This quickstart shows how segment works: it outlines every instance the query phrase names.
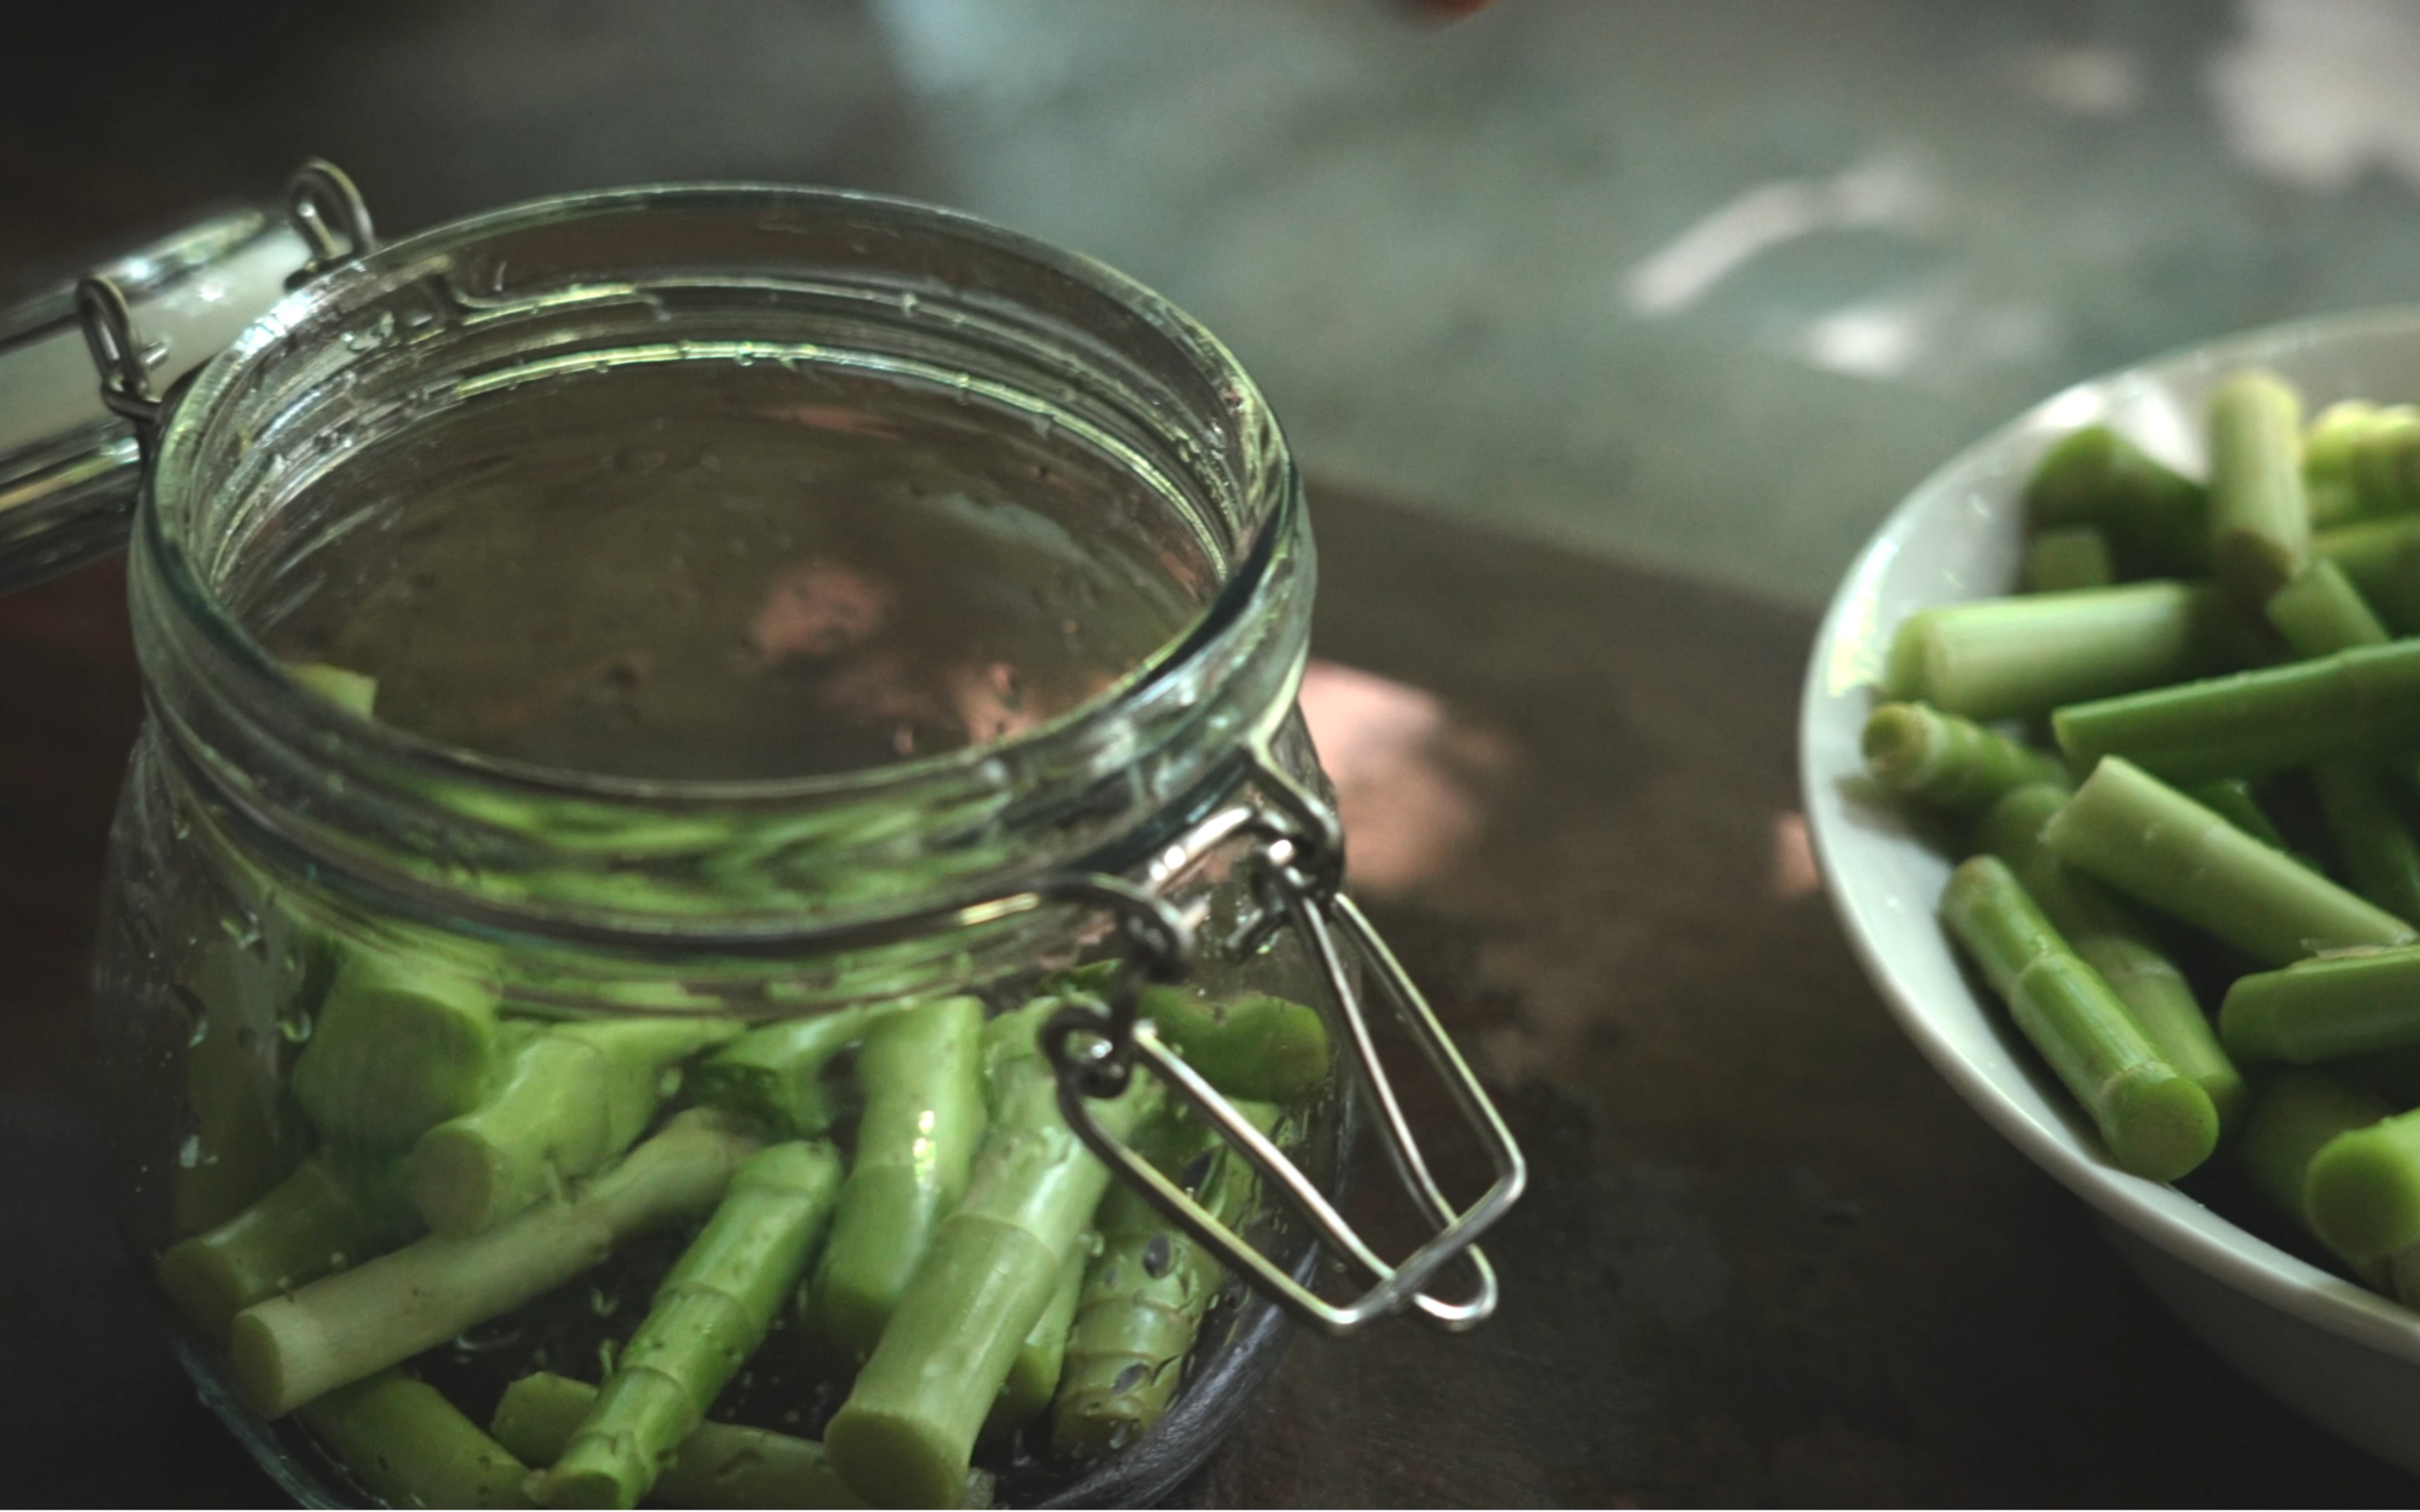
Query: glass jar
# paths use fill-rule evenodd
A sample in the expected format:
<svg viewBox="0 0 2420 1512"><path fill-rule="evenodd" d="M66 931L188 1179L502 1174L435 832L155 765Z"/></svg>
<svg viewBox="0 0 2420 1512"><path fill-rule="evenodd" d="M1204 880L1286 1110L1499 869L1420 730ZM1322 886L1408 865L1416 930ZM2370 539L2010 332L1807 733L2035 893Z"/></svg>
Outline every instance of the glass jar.
<svg viewBox="0 0 2420 1512"><path fill-rule="evenodd" d="M123 304L86 289L93 349L147 457L129 569L130 609L151 702L112 837L93 1038L130 1234L155 1266L203 1395L303 1502L511 1499L525 1484L488 1427L568 1502L643 1495L796 1504L836 1472L860 1494L908 1504L1148 1501L1196 1465L1275 1357L1286 1313L1341 1334L1404 1307L1463 1327L1493 1309L1494 1279L1470 1242L1519 1193L1519 1155L1426 1009L1337 887L1342 846L1295 701L1315 569L1299 482L1266 405L1223 347L1166 302L1099 266L944 210L842 193L712 186L579 195L494 212L373 250L364 214L304 216L315 257L290 292L163 409L152 405ZM1497 1186L1466 1209L1436 1190L1380 1068L1361 1000L1373 983L1450 1087L1497 1161ZM1379 1260L1332 1208L1359 1096L1437 1236L1401 1265ZM1370 1287L1344 1305L1313 1291L1323 1242ZM1462 1301L1432 1285L1460 1257Z"/></svg>

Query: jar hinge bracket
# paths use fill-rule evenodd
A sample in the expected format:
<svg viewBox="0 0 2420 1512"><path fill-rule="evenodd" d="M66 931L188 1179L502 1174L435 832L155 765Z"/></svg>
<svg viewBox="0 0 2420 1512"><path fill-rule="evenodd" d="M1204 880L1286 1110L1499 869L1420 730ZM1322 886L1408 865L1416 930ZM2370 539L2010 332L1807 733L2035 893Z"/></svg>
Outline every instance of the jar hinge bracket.
<svg viewBox="0 0 2420 1512"><path fill-rule="evenodd" d="M1249 780L1264 802L1221 810L1164 853L1156 875L1166 881L1218 845L1241 838L1254 842L1251 881L1261 905L1232 944L1246 949L1291 923L1315 957L1352 1049L1356 1075L1377 1107L1381 1141L1408 1195L1436 1230L1410 1257L1391 1266L1377 1255L1300 1169L1163 1041L1137 1009L1143 980L1178 980L1193 964L1194 932L1156 889L1108 877L1063 878L1040 891L1110 908L1127 937L1126 965L1095 1000L1075 999L1043 1029L1044 1050L1059 1072L1059 1103L1071 1127L1091 1149L1165 1215L1303 1323L1342 1335L1408 1306L1448 1330L1470 1327L1493 1314L1499 1295L1495 1272L1474 1242L1517 1199L1526 1183L1526 1164L1506 1125L1416 986L1358 908L1341 892L1342 841L1332 810L1281 770L1264 749L1254 751ZM1324 1300L1098 1125L1087 1101L1123 1092L1138 1062L1194 1108L1303 1212L1324 1242L1373 1284L1342 1306ZM1376 1051L1365 997L1347 962L1353 951L1485 1148L1497 1176L1488 1191L1467 1210L1456 1211L1436 1182ZM1442 1301L1425 1290L1439 1270L1466 1257L1476 1282L1465 1301Z"/></svg>

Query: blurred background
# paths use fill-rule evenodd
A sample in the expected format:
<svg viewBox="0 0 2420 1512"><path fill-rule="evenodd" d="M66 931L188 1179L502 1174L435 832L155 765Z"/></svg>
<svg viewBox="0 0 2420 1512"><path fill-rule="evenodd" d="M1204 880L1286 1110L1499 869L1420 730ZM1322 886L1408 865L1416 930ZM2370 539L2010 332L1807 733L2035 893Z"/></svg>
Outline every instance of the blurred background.
<svg viewBox="0 0 2420 1512"><path fill-rule="evenodd" d="M525 195L654 179L746 177L845 185L946 201L1097 255L1166 292L1224 336L1270 392L1311 474L1586 552L1616 554L1809 605L1820 601L1880 516L1935 463L2008 415L2071 380L2211 332L2420 293L2420 8L2388 0L1510 0L1449 28L1388 0L381 0L335 7L284 0L134 0L67 12L0 48L0 285L14 294L208 201L269 193L306 153L346 165L391 234Z"/></svg>

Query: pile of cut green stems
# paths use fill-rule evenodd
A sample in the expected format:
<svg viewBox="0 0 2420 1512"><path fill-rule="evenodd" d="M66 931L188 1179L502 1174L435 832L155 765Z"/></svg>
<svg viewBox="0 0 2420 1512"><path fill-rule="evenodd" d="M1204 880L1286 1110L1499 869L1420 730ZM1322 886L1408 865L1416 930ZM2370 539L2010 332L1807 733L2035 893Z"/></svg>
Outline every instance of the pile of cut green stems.
<svg viewBox="0 0 2420 1512"><path fill-rule="evenodd" d="M200 965L186 996L199 1015L187 1063L189 1137L175 1203L183 1237L158 1256L158 1280L184 1319L220 1347L237 1394L263 1417L299 1417L365 1490L395 1505L943 1506L988 1504L992 1479L974 1459L1087 1463L1140 1438L1169 1409L1226 1274L1205 1250L1121 1185L1064 1124L1035 1033L1071 1000L1097 1000L1113 962L1047 976L1007 1005L958 995L864 1006L759 1025L705 1012L550 1018L455 964L317 933L306 1005L280 1005L280 1021L306 1025L266 1103L234 1032L257 984ZM1320 1015L1282 997L1154 986L1141 1006L1163 1038L1281 1143L1326 1085L1330 1055ZM480 1422L446 1388L446 1361L557 1298L617 1291L629 1255L651 1248L670 1268L594 1356L519 1375ZM1219 1217L1241 1229L1261 1202L1256 1172L1145 1075L1094 1116ZM758 1374L822 1381L775 1429L715 1415ZM366 712L374 688L337 669L301 668L305 682Z"/></svg>
<svg viewBox="0 0 2420 1512"><path fill-rule="evenodd" d="M2091 1122L2115 1165L2150 1180L2179 1180L2226 1149L2255 1188L2362 1281L2420 1306L2420 411L2340 403L2307 420L2296 390L2271 373L2242 370L2218 386L2208 410L2208 482L2180 476L2105 426L2081 429L2054 444L2027 485L2024 593L1916 610L1896 628L1862 750L1874 779L1937 814L1964 849L1939 905L1946 929Z"/></svg>

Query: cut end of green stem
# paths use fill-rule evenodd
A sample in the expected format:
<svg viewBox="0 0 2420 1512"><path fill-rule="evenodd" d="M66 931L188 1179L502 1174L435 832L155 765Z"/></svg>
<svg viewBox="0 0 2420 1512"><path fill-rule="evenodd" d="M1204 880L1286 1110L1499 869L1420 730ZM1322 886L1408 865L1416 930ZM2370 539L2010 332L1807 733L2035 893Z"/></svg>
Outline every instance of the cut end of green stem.
<svg viewBox="0 0 2420 1512"><path fill-rule="evenodd" d="M635 1504L623 1482L613 1474L592 1467L572 1467L542 1472L533 1479L533 1499L545 1506L559 1508L628 1508Z"/></svg>
<svg viewBox="0 0 2420 1512"><path fill-rule="evenodd" d="M2420 1240L2420 1165L2393 1119L2386 1123L2343 1134L2331 1141L2312 1161L2305 1189L2306 1211L2314 1229L2324 1242L2355 1260L2382 1257Z"/></svg>
<svg viewBox="0 0 2420 1512"><path fill-rule="evenodd" d="M853 1492L874 1506L953 1508L964 1505L968 1467L927 1426L914 1419L879 1411L844 1408L826 1429L825 1447L834 1471Z"/></svg>
<svg viewBox="0 0 2420 1512"><path fill-rule="evenodd" d="M1938 761L1937 724L1924 717L1923 711L1906 702L1895 702L1880 705L1870 713L1861 734L1861 754L1869 772L1886 786L1902 791L1918 785Z"/></svg>
<svg viewBox="0 0 2420 1512"><path fill-rule="evenodd" d="M2132 1074L2112 1092L2106 1137L2117 1164L2131 1173L2154 1181L2174 1181L2199 1166L2215 1149L2220 1129L2220 1117L2210 1096L2199 1085L2164 1066L2153 1066Z"/></svg>
<svg viewBox="0 0 2420 1512"><path fill-rule="evenodd" d="M510 1213L504 1211L504 1191L511 1182L510 1162L489 1142L464 1128L449 1124L432 1129L417 1142L413 1155L411 1187L413 1202L434 1234L451 1238L478 1233Z"/></svg>

